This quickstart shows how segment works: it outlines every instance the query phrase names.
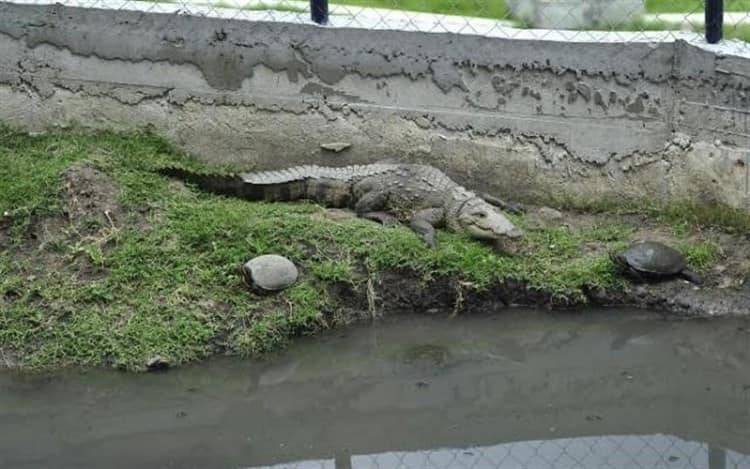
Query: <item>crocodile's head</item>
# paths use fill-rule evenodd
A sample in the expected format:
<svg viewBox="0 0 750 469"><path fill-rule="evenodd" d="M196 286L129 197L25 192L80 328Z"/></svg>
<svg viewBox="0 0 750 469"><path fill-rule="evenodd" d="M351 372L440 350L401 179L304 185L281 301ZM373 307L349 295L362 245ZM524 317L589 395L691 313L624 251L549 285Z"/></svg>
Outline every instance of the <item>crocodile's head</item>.
<svg viewBox="0 0 750 469"><path fill-rule="evenodd" d="M475 238L483 239L496 240L506 238L520 238L524 233L493 206L480 198L474 197L463 202L458 211L456 217L457 228Z"/></svg>

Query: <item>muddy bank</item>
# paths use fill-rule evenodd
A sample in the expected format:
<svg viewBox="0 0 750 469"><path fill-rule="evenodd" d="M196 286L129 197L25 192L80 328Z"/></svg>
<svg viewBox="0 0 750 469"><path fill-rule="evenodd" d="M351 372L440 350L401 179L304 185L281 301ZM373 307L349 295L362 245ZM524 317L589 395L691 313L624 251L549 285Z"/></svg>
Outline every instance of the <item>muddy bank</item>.
<svg viewBox="0 0 750 469"><path fill-rule="evenodd" d="M441 278L426 284L418 280L413 272L386 272L376 283L375 310L371 306L371 300L365 291L354 289L346 285L339 285L331 288L337 302L349 309L352 316L363 317L416 313L443 315L474 314L492 312L499 313L515 307L533 307L552 312L556 310L594 310L613 307L629 307L658 312L677 318L750 317L750 288L744 285L738 288L720 288L716 286L697 287L683 280L672 280L647 284L633 284L615 289L585 289L582 296L574 299L558 297L520 282L507 282L494 285L483 291L474 291L454 278Z"/></svg>

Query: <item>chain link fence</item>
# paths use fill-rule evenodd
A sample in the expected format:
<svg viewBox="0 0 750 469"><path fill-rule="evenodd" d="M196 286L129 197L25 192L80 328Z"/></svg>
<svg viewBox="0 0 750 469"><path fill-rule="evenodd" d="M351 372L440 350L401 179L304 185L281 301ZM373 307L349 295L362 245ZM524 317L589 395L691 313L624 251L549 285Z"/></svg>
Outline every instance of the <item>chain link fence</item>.
<svg viewBox="0 0 750 469"><path fill-rule="evenodd" d="M750 0L724 0L720 20L706 15L720 0L329 0L292 0L163 0L147 1L125 0L61 0L61 4L101 8L113 8L262 21L281 21L310 24L313 17L320 23L338 27L354 27L372 29L395 29L428 32L450 32L515 38L554 39L565 41L632 41L681 39L700 40L706 33L706 19L720 30L724 41L745 52L750 52ZM49 3L49 0L24 0L23 3Z"/></svg>
<svg viewBox="0 0 750 469"><path fill-rule="evenodd" d="M750 456L695 441L686 441L671 435L644 435L602 436L527 441L461 449L440 449L427 451L393 452L347 456L328 459L302 461L265 467L265 469L449 469L611 469L750 469Z"/></svg>

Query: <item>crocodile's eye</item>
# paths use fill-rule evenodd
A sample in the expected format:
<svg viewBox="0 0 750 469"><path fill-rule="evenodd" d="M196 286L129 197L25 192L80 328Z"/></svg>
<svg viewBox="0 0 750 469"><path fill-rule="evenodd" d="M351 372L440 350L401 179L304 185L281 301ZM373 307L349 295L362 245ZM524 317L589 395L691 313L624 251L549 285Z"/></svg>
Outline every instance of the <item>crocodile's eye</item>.
<svg viewBox="0 0 750 469"><path fill-rule="evenodd" d="M486 218L487 216L488 215L484 212L476 212L472 214L474 217L481 218Z"/></svg>

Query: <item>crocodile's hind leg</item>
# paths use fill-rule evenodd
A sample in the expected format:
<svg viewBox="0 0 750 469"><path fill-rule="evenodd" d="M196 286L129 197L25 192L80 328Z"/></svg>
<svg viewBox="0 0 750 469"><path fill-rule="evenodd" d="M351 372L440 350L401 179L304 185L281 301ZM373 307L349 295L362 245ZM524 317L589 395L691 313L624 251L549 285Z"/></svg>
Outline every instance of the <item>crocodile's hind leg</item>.
<svg viewBox="0 0 750 469"><path fill-rule="evenodd" d="M357 202L354 207L358 217L378 222L387 226L397 224L398 220L393 216L384 211L387 205L388 195L388 191L371 191L364 194Z"/></svg>
<svg viewBox="0 0 750 469"><path fill-rule="evenodd" d="M412 218L410 222L410 226L415 232L421 236L426 243L432 247L437 247L437 242L435 226L441 223L444 218L444 209L432 208L418 211Z"/></svg>
<svg viewBox="0 0 750 469"><path fill-rule="evenodd" d="M373 211L360 214L358 217L377 222L385 226L394 226L399 224L399 220L392 215L385 212L379 211Z"/></svg>

